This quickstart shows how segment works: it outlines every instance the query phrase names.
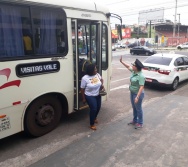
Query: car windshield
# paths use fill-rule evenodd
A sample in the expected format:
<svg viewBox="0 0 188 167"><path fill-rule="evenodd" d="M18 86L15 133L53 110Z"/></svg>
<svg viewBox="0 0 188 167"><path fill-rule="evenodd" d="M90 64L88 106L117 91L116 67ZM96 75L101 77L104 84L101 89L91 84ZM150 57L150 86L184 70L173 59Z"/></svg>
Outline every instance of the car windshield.
<svg viewBox="0 0 188 167"><path fill-rule="evenodd" d="M168 66L170 63L172 59L173 58L163 57L151 56L153 57L150 57L143 62L145 63L156 64Z"/></svg>

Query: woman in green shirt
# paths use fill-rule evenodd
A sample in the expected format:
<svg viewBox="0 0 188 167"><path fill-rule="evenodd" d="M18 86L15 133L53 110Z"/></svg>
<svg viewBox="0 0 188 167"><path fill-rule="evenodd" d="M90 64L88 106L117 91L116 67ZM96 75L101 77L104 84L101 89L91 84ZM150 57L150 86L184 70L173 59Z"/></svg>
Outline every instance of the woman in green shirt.
<svg viewBox="0 0 188 167"><path fill-rule="evenodd" d="M143 116L142 103L144 96L144 90L145 78L143 74L142 73L142 68L144 67L142 63L137 59L136 60L131 66L128 64L122 61L122 57L121 56L120 61L126 68L130 70L131 74L130 80L130 84L129 88L130 92L130 98L133 110L133 120L127 124L130 125L135 125L135 129L138 129L143 127Z"/></svg>

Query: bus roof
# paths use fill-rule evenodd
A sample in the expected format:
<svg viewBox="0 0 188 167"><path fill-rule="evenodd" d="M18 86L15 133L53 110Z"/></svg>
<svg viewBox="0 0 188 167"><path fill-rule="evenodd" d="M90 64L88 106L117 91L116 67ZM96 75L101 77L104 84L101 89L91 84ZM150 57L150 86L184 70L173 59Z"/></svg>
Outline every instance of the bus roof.
<svg viewBox="0 0 188 167"><path fill-rule="evenodd" d="M67 8L72 8L85 10L96 11L104 13L109 13L109 12L108 8L103 5L99 5L101 4L95 2L91 0L25 0L26 3L26 1L29 2L33 2L45 4L60 6ZM18 1L20 0L16 0Z"/></svg>

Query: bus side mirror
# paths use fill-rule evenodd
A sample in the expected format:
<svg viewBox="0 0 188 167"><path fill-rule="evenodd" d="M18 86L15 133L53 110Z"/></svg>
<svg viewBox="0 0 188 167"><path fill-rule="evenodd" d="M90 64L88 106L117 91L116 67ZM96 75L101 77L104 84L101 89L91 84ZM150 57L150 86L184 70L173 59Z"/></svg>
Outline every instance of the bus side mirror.
<svg viewBox="0 0 188 167"><path fill-rule="evenodd" d="M106 13L107 18L111 17L115 17L115 18L119 19L121 24L117 26L117 31L119 35L119 37L122 41L122 20L121 16L118 15L113 13Z"/></svg>

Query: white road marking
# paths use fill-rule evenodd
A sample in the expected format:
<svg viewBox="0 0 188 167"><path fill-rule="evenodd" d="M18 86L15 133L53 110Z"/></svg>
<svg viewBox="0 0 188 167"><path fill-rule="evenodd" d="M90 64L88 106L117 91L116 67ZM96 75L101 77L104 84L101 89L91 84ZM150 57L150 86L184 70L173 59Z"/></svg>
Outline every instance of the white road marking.
<svg viewBox="0 0 188 167"><path fill-rule="evenodd" d="M124 70L129 70L126 68L117 68L115 69Z"/></svg>
<svg viewBox="0 0 188 167"><path fill-rule="evenodd" d="M120 80L111 81L111 83L118 82L120 81L129 79L131 77L126 77L128 78L118 79Z"/></svg>
<svg viewBox="0 0 188 167"><path fill-rule="evenodd" d="M110 89L110 91L112 91L120 89L126 89L130 87L128 86L130 85L126 84L124 85Z"/></svg>

